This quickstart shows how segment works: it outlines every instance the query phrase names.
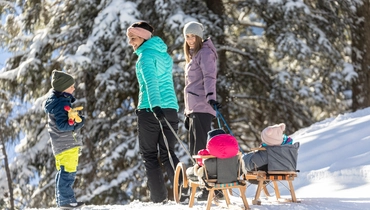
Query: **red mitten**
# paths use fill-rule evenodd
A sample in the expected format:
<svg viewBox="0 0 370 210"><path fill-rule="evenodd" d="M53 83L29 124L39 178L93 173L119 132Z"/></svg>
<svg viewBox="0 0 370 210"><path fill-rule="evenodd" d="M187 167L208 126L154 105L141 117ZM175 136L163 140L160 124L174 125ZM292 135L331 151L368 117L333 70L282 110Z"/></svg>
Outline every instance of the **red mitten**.
<svg viewBox="0 0 370 210"><path fill-rule="evenodd" d="M202 155L200 156L206 155L210 155L209 151L207 149L203 149L198 151L198 155ZM204 165L203 160L202 158L198 158L196 159L199 166L203 166Z"/></svg>
<svg viewBox="0 0 370 210"><path fill-rule="evenodd" d="M64 105L64 110L68 112L68 114L71 110L71 107L67 105L65 107ZM70 125L74 125L74 120L71 118L68 119L68 124Z"/></svg>
<svg viewBox="0 0 370 210"><path fill-rule="evenodd" d="M68 112L68 124L72 126L76 121L76 123L80 123L82 122L82 118L78 115L78 111L82 110L84 108L81 106L74 108L69 107L71 106L66 105L65 107L64 105L64 110Z"/></svg>

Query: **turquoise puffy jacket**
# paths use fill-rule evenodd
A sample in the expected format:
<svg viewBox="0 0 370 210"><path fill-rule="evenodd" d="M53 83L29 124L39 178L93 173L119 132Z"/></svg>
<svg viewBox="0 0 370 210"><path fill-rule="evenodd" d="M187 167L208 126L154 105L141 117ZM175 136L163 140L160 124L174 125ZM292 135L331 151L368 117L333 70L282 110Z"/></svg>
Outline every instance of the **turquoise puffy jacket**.
<svg viewBox="0 0 370 210"><path fill-rule="evenodd" d="M172 73L173 61L169 54L167 52L167 46L160 37L154 36L142 44L135 52L138 56L138 59L136 63L136 74L139 85L139 97L137 109L151 108L158 106L162 108L171 108L178 111L179 108L177 98L175 93Z"/></svg>

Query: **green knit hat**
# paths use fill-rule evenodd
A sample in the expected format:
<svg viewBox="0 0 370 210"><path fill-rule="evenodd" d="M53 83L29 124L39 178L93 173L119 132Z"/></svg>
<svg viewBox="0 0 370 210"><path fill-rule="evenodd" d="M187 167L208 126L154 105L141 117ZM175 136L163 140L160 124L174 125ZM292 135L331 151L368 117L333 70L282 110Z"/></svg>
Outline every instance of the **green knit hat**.
<svg viewBox="0 0 370 210"><path fill-rule="evenodd" d="M71 75L61 71L53 70L52 75L52 79L51 84L54 90L61 92L62 92L73 85L75 83L74 79Z"/></svg>

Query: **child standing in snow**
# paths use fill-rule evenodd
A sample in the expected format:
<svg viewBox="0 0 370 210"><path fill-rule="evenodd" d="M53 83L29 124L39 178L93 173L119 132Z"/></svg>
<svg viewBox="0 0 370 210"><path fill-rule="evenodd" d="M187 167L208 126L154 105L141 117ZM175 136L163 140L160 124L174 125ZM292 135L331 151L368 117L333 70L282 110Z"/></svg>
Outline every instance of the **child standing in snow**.
<svg viewBox="0 0 370 210"><path fill-rule="evenodd" d="M84 125L84 117L81 116L82 122L70 125L68 121L68 112L63 108L66 106L72 107L72 104L75 100L72 94L75 89L74 85L75 82L72 76L62 71L53 70L52 75L52 80L51 84L53 89L49 96L45 102L44 107L45 112L48 114L48 123L49 127L48 129L51 139L51 143L56 164L57 171L55 180L56 188L55 194L57 206L63 209L70 209L82 206L84 202L77 202L72 188L74 183L78 164L79 151L82 144L81 140L76 139L74 133Z"/></svg>

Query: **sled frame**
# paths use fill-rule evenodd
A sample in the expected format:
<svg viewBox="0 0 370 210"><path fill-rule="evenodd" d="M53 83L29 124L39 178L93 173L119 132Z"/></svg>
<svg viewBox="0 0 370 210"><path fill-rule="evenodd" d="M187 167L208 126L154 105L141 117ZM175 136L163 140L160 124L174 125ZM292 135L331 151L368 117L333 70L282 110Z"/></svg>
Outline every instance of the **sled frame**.
<svg viewBox="0 0 370 210"><path fill-rule="evenodd" d="M204 171L205 175L204 176L204 183L202 182L191 179L188 178L186 172L186 167L184 163L180 162L176 167L174 179L174 184L173 188L174 192L174 198L176 203L180 203L181 187L186 188L191 188L189 204L188 203L189 208L192 208L194 204L196 191L198 187L205 187L209 192L207 203L206 210L210 210L213 200L217 205L217 200L215 197L215 190L220 190L223 192L227 206L229 206L231 202L228 193L229 190L235 189L235 188L239 190L241 199L242 199L245 209L248 210L250 209L248 202L246 198L246 182L240 174L235 174L237 182L225 183L217 183L217 179L213 179L209 178L206 168ZM210 158L218 158L212 155L208 155L202 156L196 155L192 158L201 158L204 160ZM238 158L239 170L240 168L241 154L238 153Z"/></svg>
<svg viewBox="0 0 370 210"><path fill-rule="evenodd" d="M254 180L258 182L258 186L253 200L252 201L252 205L261 205L260 196L261 192L263 191L266 197L271 197L268 191L267 186L270 182L272 182L275 195L277 200L282 200L280 192L278 185L278 182L286 181L288 184L287 189L288 187L291 197L292 198L284 201L299 203L301 202L297 200L293 184L294 179L297 177L299 170L293 171L266 171L258 170L256 171L250 171L245 174L244 175L245 180ZM261 150L265 150L265 148L253 148L252 150L256 151Z"/></svg>

